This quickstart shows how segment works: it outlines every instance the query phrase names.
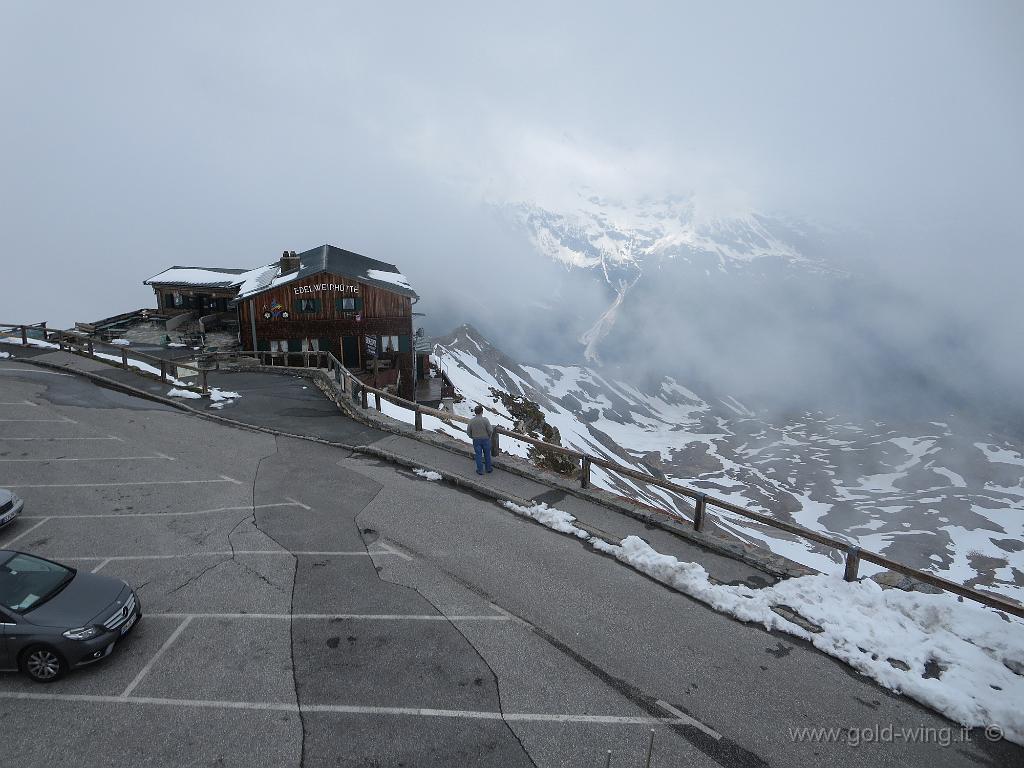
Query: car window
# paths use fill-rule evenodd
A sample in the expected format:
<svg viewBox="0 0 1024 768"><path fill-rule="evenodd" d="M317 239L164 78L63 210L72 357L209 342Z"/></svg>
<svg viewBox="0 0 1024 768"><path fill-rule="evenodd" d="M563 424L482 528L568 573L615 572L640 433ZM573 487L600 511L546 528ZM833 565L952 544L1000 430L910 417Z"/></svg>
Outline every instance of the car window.
<svg viewBox="0 0 1024 768"><path fill-rule="evenodd" d="M0 605L13 611L21 613L29 610L56 592L73 577L74 571L63 566L25 554L16 554L0 566Z"/></svg>

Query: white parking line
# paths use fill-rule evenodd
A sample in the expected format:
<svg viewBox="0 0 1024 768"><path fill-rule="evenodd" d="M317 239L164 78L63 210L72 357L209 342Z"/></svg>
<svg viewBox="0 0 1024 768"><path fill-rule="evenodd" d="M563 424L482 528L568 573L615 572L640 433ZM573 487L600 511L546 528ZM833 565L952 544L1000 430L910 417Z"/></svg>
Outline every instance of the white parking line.
<svg viewBox="0 0 1024 768"><path fill-rule="evenodd" d="M159 649L122 693L120 698L127 698L151 670L160 657L165 653L192 621L192 617L186 617Z"/></svg>
<svg viewBox="0 0 1024 768"><path fill-rule="evenodd" d="M667 717L531 713L395 707L382 707L336 704L298 704L283 702L262 702L180 699L148 697L111 696L88 694L52 694L20 691L16 692L0 691L0 699L125 704L144 706L167 706L183 708L280 711L289 712L443 718L481 720L492 720L529 723L575 723L597 725L621 725L658 726L691 725L689 717L685 720Z"/></svg>
<svg viewBox="0 0 1024 768"><path fill-rule="evenodd" d="M108 564L112 559L108 558L102 561L99 565L92 569L91 573L97 573Z"/></svg>
<svg viewBox="0 0 1024 768"><path fill-rule="evenodd" d="M182 618L205 619L240 620L256 619L261 620L308 620L312 621L319 620L413 621L510 621L508 616L497 614L473 615L409 614L272 614L250 613L158 613L147 615L147 619L156 618L169 618L178 619Z"/></svg>
<svg viewBox="0 0 1024 768"><path fill-rule="evenodd" d="M167 460L174 461L174 458L163 454L152 456L129 456L107 457L57 458L22 458L14 459L0 458L0 462L11 463L36 463L61 462L116 461L159 460Z"/></svg>
<svg viewBox="0 0 1024 768"><path fill-rule="evenodd" d="M79 422L66 418L62 418L58 419L0 419L0 422L15 423L72 423L76 424Z"/></svg>
<svg viewBox="0 0 1024 768"><path fill-rule="evenodd" d="M38 404L27 400L11 402L0 402L0 406L21 406L19 405L34 407L38 407Z"/></svg>
<svg viewBox="0 0 1024 768"><path fill-rule="evenodd" d="M0 547L0 549L7 549L11 545L30 533L45 523L52 518L48 517L44 517L37 523L6 542Z"/></svg>
<svg viewBox="0 0 1024 768"><path fill-rule="evenodd" d="M0 436L0 441L49 441L54 442L58 441L81 440L113 440L123 442L122 438L113 436L105 437L83 437L79 436L69 437L8 437Z"/></svg>
<svg viewBox="0 0 1024 768"><path fill-rule="evenodd" d="M695 719L689 716L666 702L658 699L655 703L665 711L682 721L699 729L716 740L721 740L721 734Z"/></svg>
<svg viewBox="0 0 1024 768"><path fill-rule="evenodd" d="M408 561L412 560L412 557L394 548L381 539L375 543L381 548L375 552L370 552L370 554L390 554L399 557L404 560Z"/></svg>
<svg viewBox="0 0 1024 768"><path fill-rule="evenodd" d="M197 480L149 481L90 483L48 484L13 484L0 481L0 487L9 488L68 488L91 487L116 487L164 485L220 483L227 482L242 485L239 481L221 475L221 479Z"/></svg>
<svg viewBox="0 0 1024 768"><path fill-rule="evenodd" d="M234 550L165 554L130 555L108 556L52 556L52 559L60 561L87 562L104 560L109 561L154 560L186 559L208 557L226 557L242 555L255 556L333 556L366 557L372 555L386 555L399 553L356 551L323 551L311 552L282 550ZM50 517L46 520L59 519Z"/></svg>
<svg viewBox="0 0 1024 768"><path fill-rule="evenodd" d="M242 505L199 510L160 512L116 513L99 513L60 515L46 516L47 518L70 519L93 518L118 518L151 517L186 516L205 515L223 512L244 511L250 511L254 509L252 505ZM256 505L255 509L258 509L297 505L308 510L310 508L295 501ZM22 515L21 519L26 520L39 518L43 516Z"/></svg>

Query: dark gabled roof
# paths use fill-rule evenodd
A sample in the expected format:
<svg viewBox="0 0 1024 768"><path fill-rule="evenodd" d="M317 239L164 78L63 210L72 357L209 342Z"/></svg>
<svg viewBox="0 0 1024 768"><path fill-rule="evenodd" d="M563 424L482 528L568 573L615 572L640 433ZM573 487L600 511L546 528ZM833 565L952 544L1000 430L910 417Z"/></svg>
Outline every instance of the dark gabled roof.
<svg viewBox="0 0 1024 768"><path fill-rule="evenodd" d="M327 244L298 254L299 271L281 275L279 265L269 265L270 269L260 272L258 280L248 281L241 287L237 299L245 298L292 281L325 272L353 279L415 299L419 297L395 265L369 258L356 253Z"/></svg>
<svg viewBox="0 0 1024 768"><path fill-rule="evenodd" d="M303 278L324 271L342 276L350 277L412 298L418 298L417 294L408 284L406 279L395 265L373 259L328 244L298 254L300 267L297 278ZM392 274L396 276L394 283L386 278L386 274Z"/></svg>

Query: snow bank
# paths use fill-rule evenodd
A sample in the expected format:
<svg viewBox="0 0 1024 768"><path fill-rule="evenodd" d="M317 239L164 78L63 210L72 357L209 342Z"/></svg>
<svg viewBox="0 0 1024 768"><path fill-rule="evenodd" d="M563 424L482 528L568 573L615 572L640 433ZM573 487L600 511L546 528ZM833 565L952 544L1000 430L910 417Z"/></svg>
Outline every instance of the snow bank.
<svg viewBox="0 0 1024 768"><path fill-rule="evenodd" d="M523 516L529 517L554 530L573 535L583 539L590 539L590 534L574 525L575 517L568 513L551 507L544 503L537 504L531 507L524 507L509 501L502 502L505 507Z"/></svg>
<svg viewBox="0 0 1024 768"><path fill-rule="evenodd" d="M713 584L703 566L659 553L637 536L629 536L616 545L605 542L574 525L574 516L542 504L527 508L505 501L504 507L559 531L585 539L597 549L678 590L742 621L757 623L805 639L820 650L840 660L889 689L912 697L967 727L1000 726L1007 739L1024 745L1024 621L1003 619L995 613L944 593L935 595L882 588L870 579L849 583L834 575L813 575L785 580L774 586L756 590L748 587ZM814 633L776 613L774 608L789 608L823 630ZM939 670L939 677L922 675Z"/></svg>
<svg viewBox="0 0 1024 768"><path fill-rule="evenodd" d="M5 352L0 352L0 359L4 359L12 357L9 353Z"/></svg>
<svg viewBox="0 0 1024 768"><path fill-rule="evenodd" d="M127 339L121 338L112 339L109 343L112 345L124 346L128 346L132 343Z"/></svg>
<svg viewBox="0 0 1024 768"><path fill-rule="evenodd" d="M420 468L413 468L413 473L429 481L438 481L442 479L442 475L434 471L427 470Z"/></svg>
<svg viewBox="0 0 1024 768"><path fill-rule="evenodd" d="M242 396L238 393L233 391L226 391L212 386L209 390L209 396L212 402L228 401Z"/></svg>
<svg viewBox="0 0 1024 768"><path fill-rule="evenodd" d="M203 396L201 394L190 390L173 388L166 394L171 397L177 397L189 399L199 399Z"/></svg>
<svg viewBox="0 0 1024 768"><path fill-rule="evenodd" d="M44 348L58 349L59 345L54 343L30 337L27 340L29 346ZM22 341L20 336L16 337L7 336L7 337L0 338L0 342L3 342L11 344L22 345Z"/></svg>
<svg viewBox="0 0 1024 768"><path fill-rule="evenodd" d="M175 342L171 342L166 345L166 346L170 348L182 348L186 347L186 345L182 343Z"/></svg>

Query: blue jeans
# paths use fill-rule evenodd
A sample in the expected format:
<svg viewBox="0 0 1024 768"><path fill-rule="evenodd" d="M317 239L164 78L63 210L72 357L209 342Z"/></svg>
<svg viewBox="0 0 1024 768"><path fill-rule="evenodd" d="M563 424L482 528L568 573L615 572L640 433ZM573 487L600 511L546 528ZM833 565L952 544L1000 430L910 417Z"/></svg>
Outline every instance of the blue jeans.
<svg viewBox="0 0 1024 768"><path fill-rule="evenodd" d="M473 443L476 465L476 470L478 474L483 474L486 466L486 472L492 471L491 442L490 438L474 438Z"/></svg>

